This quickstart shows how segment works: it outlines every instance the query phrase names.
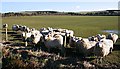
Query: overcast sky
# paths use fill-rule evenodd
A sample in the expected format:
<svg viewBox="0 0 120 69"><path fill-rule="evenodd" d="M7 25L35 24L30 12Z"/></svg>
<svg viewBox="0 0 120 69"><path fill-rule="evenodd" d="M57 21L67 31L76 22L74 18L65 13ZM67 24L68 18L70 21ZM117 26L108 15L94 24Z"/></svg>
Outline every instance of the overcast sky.
<svg viewBox="0 0 120 69"><path fill-rule="evenodd" d="M18 1L12 0L2 0L1 4L2 3L1 7L2 5L2 9L1 12L13 12L28 11L53 11L68 12L74 12L89 11L94 11L109 10L117 10L118 8L118 0L107 0L109 1L105 0L96 1L94 0L73 0L75 1L71 0L67 1L69 0L60 0L60 2L59 2L56 0L50 0L52 1L48 0L42 0L44 1L36 0L31 0L27 1L23 0L16 0Z"/></svg>

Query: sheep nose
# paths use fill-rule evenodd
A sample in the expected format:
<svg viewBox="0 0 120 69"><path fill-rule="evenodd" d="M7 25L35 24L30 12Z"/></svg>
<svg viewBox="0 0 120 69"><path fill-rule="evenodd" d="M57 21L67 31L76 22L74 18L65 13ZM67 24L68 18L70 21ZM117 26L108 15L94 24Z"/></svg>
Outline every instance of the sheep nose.
<svg viewBox="0 0 120 69"><path fill-rule="evenodd" d="M34 35L31 35L31 38L34 38Z"/></svg>

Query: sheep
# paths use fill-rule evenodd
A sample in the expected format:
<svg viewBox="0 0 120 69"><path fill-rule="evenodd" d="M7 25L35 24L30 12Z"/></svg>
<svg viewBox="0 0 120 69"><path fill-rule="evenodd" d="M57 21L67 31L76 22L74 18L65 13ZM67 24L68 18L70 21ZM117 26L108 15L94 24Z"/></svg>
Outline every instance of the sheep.
<svg viewBox="0 0 120 69"><path fill-rule="evenodd" d="M46 37L45 35L44 42L44 43L47 48L49 52L51 48L56 48L61 50L62 52L63 44L63 36L61 35L55 35L52 37L51 35L47 35Z"/></svg>
<svg viewBox="0 0 120 69"><path fill-rule="evenodd" d="M71 36L69 37L73 37L74 33L72 30L66 30L67 36L67 37Z"/></svg>
<svg viewBox="0 0 120 69"><path fill-rule="evenodd" d="M104 35L98 34L94 37L98 37L97 38L99 42L101 39L106 39L106 36Z"/></svg>
<svg viewBox="0 0 120 69"><path fill-rule="evenodd" d="M41 28L40 31L40 32L44 37L44 35L48 35L49 32L50 31L45 28Z"/></svg>
<svg viewBox="0 0 120 69"><path fill-rule="evenodd" d="M39 32L40 31L41 32L47 30L46 28L40 28Z"/></svg>
<svg viewBox="0 0 120 69"><path fill-rule="evenodd" d="M109 35L108 33L107 39L109 39L113 40L113 41L115 44L118 38L118 35L116 34L110 33Z"/></svg>
<svg viewBox="0 0 120 69"><path fill-rule="evenodd" d="M34 31L22 32L22 37L24 42L25 40L25 46L27 46L27 42L34 44L34 46L39 42L42 35L43 34L39 34L41 33L37 30L32 30Z"/></svg>
<svg viewBox="0 0 120 69"><path fill-rule="evenodd" d="M19 25L13 25L12 28L13 31L18 31L19 29Z"/></svg>
<svg viewBox="0 0 120 69"><path fill-rule="evenodd" d="M95 41L98 42L102 39L106 39L106 36L104 35L98 34L95 36L89 37L87 38L91 41Z"/></svg>
<svg viewBox="0 0 120 69"><path fill-rule="evenodd" d="M7 28L8 26L8 24L3 24L3 28Z"/></svg>
<svg viewBox="0 0 120 69"><path fill-rule="evenodd" d="M20 29L20 31L26 31L27 26L21 26Z"/></svg>
<svg viewBox="0 0 120 69"><path fill-rule="evenodd" d="M26 32L30 32L32 30L28 27L23 31Z"/></svg>
<svg viewBox="0 0 120 69"><path fill-rule="evenodd" d="M35 30L34 28L32 29L31 30L26 32L22 32L22 37L23 37L25 41L29 42L35 45L36 44L39 42L42 36L43 35L39 32L41 31ZM27 29L27 28L26 27L26 29Z"/></svg>
<svg viewBox="0 0 120 69"><path fill-rule="evenodd" d="M29 31L33 34L31 35L40 34L40 31L33 29L35 30Z"/></svg>
<svg viewBox="0 0 120 69"><path fill-rule="evenodd" d="M94 48L94 52L95 56L98 56L96 57L101 59L106 56L110 53L112 52L113 46L113 41L109 39L104 39L100 40L99 42L97 42L95 47ZM101 60L101 62L102 62L102 61Z"/></svg>
<svg viewBox="0 0 120 69"><path fill-rule="evenodd" d="M68 38L70 36L73 37L74 33L74 31L65 29L58 28L60 29L55 29L52 31L57 31L62 33L66 33Z"/></svg>
<svg viewBox="0 0 120 69"><path fill-rule="evenodd" d="M37 29L33 28L29 30L34 31Z"/></svg>
<svg viewBox="0 0 120 69"><path fill-rule="evenodd" d="M94 45L95 46L97 42L95 41L91 41L87 38L81 38L83 39L79 39L77 42L77 48L75 49L77 49L79 53L83 54L84 56L85 57L93 53L94 49Z"/></svg>
<svg viewBox="0 0 120 69"><path fill-rule="evenodd" d="M32 34L30 29L29 28L25 28L27 29L23 29L25 30L21 32L21 36L23 41L25 41L30 42L31 40L30 39Z"/></svg>
<svg viewBox="0 0 120 69"><path fill-rule="evenodd" d="M113 45L116 41L118 39L118 35L111 33L109 34L108 35L106 39L102 39L98 42L97 42L95 47L94 48L94 53L97 57L98 58L102 59L104 57L111 53L113 49ZM101 60L101 62L102 62L102 61Z"/></svg>
<svg viewBox="0 0 120 69"><path fill-rule="evenodd" d="M64 31L68 29L64 29L58 28L60 29L55 29L58 30L60 32L66 32Z"/></svg>
<svg viewBox="0 0 120 69"><path fill-rule="evenodd" d="M66 35L66 41L65 41L68 46L69 42L70 36L71 38L74 34L75 33L71 30L63 29L55 29L48 27L47 29L45 28L41 28L40 31L41 32L43 36L50 34L54 35L53 36L57 34L59 34L65 37Z"/></svg>
<svg viewBox="0 0 120 69"><path fill-rule="evenodd" d="M69 46L71 47L75 47L76 45L76 41L75 37L71 37L69 41Z"/></svg>
<svg viewBox="0 0 120 69"><path fill-rule="evenodd" d="M74 37L70 37L69 44L70 47L76 47L78 39L79 40L81 40L82 37L78 37L72 36Z"/></svg>
<svg viewBox="0 0 120 69"><path fill-rule="evenodd" d="M53 30L53 28L49 27L47 29L52 32Z"/></svg>
<svg viewBox="0 0 120 69"><path fill-rule="evenodd" d="M22 32L21 36L23 41L27 41L26 40L28 41L28 38L30 38L32 34L31 32Z"/></svg>
<svg viewBox="0 0 120 69"><path fill-rule="evenodd" d="M62 29L57 29L60 31L61 35L62 35L66 38L65 45L68 46L70 38L71 37L73 37L74 33L72 30Z"/></svg>
<svg viewBox="0 0 120 69"><path fill-rule="evenodd" d="M88 37L88 40L91 41L98 41L98 38L95 36L91 36L93 37Z"/></svg>
<svg viewBox="0 0 120 69"><path fill-rule="evenodd" d="M42 34L38 31L34 32L33 34L33 31L31 36L32 42L33 44L37 44L40 40L42 36Z"/></svg>

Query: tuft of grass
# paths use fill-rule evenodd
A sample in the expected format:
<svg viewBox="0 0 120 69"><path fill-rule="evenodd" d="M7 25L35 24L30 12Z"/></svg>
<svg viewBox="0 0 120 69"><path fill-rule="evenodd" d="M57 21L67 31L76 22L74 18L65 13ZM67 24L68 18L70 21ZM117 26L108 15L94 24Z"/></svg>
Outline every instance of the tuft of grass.
<svg viewBox="0 0 120 69"><path fill-rule="evenodd" d="M104 62L115 63L120 63L120 51L113 51L112 53L105 57L104 58Z"/></svg>

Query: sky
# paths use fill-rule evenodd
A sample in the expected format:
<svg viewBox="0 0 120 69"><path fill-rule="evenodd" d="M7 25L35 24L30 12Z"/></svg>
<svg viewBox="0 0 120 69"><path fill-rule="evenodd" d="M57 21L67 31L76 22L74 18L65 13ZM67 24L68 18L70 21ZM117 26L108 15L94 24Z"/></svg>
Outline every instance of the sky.
<svg viewBox="0 0 120 69"><path fill-rule="evenodd" d="M3 2L118 2L120 0L0 0Z"/></svg>
<svg viewBox="0 0 120 69"><path fill-rule="evenodd" d="M108 2L105 0L104 0L100 2L93 2L96 0L91 0L91 2L86 2L90 0L79 1L75 0L74 1L70 0L70 1L61 0L61 2L53 1L55 0L49 1L45 0L41 1L36 1L34 0L30 1L26 2L28 1L25 2L25 0L24 1L20 0L22 1L17 0L19 1L10 0L12 1L8 0L5 0L1 2L1 6L0 7L2 7L1 12L3 13L10 12L14 12L29 11L53 11L68 12L75 12L90 11L95 11L110 10L117 10L118 8L118 2L117 0L111 1L113 0L109 0Z"/></svg>

